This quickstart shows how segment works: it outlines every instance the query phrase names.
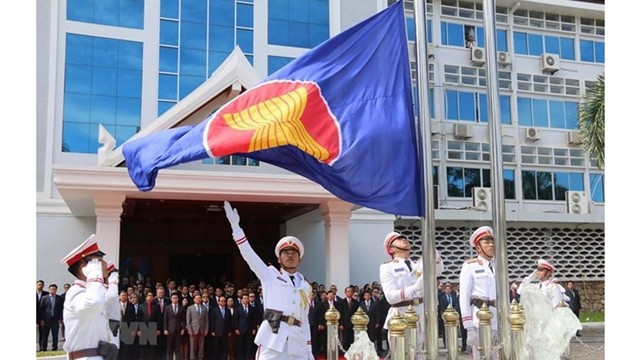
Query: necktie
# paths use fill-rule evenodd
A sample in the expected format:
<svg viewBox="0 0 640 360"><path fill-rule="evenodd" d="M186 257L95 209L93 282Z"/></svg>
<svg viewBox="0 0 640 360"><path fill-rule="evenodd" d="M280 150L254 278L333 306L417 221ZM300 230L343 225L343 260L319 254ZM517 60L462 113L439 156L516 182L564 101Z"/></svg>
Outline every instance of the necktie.
<svg viewBox="0 0 640 360"><path fill-rule="evenodd" d="M197 305L197 312L200 317L201 313L200 305Z"/></svg>
<svg viewBox="0 0 640 360"><path fill-rule="evenodd" d="M225 312L223 307L220 307L221 315L222 313L222 315L223 320L225 316Z"/></svg>
<svg viewBox="0 0 640 360"><path fill-rule="evenodd" d="M366 303L366 310L369 311L369 307L370 305L368 300Z"/></svg>
<svg viewBox="0 0 640 360"><path fill-rule="evenodd" d="M151 313L151 305L152 304L148 303L148 314L150 317Z"/></svg>
<svg viewBox="0 0 640 360"><path fill-rule="evenodd" d="M493 268L491 260L488 264L488 265L492 272L493 272Z"/></svg>
<svg viewBox="0 0 640 360"><path fill-rule="evenodd" d="M177 307L174 303L173 308L174 313L177 313Z"/></svg>
<svg viewBox="0 0 640 360"><path fill-rule="evenodd" d="M163 313L164 301L162 300L160 300L160 312Z"/></svg>
<svg viewBox="0 0 640 360"><path fill-rule="evenodd" d="M138 307L137 303L134 307L134 310L136 311L134 311L137 316L138 311Z"/></svg>
<svg viewBox="0 0 640 360"><path fill-rule="evenodd" d="M123 316L125 312L125 304L121 303L121 316Z"/></svg>
<svg viewBox="0 0 640 360"><path fill-rule="evenodd" d="M412 270L411 261L408 259L406 259L405 262L409 269L410 272Z"/></svg>
<svg viewBox="0 0 640 360"><path fill-rule="evenodd" d="M451 305L452 304L451 297L450 295L447 295L448 300L448 304Z"/></svg>
<svg viewBox="0 0 640 360"><path fill-rule="evenodd" d="M55 310L54 312L55 306L55 296L52 295L51 298L51 315L54 316Z"/></svg>
<svg viewBox="0 0 640 360"><path fill-rule="evenodd" d="M248 309L247 305L244 305L244 308L245 314L248 314Z"/></svg>
<svg viewBox="0 0 640 360"><path fill-rule="evenodd" d="M294 277L295 276L291 275L289 276L294 286L295 286L295 282Z"/></svg>

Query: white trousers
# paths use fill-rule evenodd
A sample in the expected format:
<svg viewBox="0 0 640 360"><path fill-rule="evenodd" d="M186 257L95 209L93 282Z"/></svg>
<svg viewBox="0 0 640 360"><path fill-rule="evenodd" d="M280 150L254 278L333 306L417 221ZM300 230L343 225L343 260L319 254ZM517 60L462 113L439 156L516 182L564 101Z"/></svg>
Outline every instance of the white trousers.
<svg viewBox="0 0 640 360"><path fill-rule="evenodd" d="M258 346L258 348L255 359L258 360L308 360L309 358L308 356L300 355L288 355L287 352L289 342L287 340L284 347L282 352L277 351L263 346Z"/></svg>

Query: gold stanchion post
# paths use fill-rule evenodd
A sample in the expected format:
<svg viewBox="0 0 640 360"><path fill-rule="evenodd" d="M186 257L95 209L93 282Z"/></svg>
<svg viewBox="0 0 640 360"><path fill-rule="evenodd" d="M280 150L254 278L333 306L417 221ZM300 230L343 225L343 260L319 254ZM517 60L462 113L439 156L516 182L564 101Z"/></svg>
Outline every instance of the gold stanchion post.
<svg viewBox="0 0 640 360"><path fill-rule="evenodd" d="M407 324L405 335L405 355L407 360L415 360L416 356L417 344L417 325L419 318L418 314L414 311L412 306L410 304L407 310L404 315L404 318Z"/></svg>
<svg viewBox="0 0 640 360"><path fill-rule="evenodd" d="M510 306L510 312L508 316L508 321L510 325L511 341L511 349L510 360L524 360L524 325L526 320L522 305L517 302L516 299L513 299Z"/></svg>
<svg viewBox="0 0 640 360"><path fill-rule="evenodd" d="M393 315L388 322L388 326L391 340L390 347L390 352L393 360L405 360L405 330L407 326L407 323L403 316L401 316L399 310L396 308Z"/></svg>
<svg viewBox="0 0 640 360"><path fill-rule="evenodd" d="M447 360L456 360L458 357L458 338L457 334L458 322L460 316L456 310L449 303L449 305L442 315L442 319L444 320L445 328L445 334L447 353L448 351Z"/></svg>
<svg viewBox="0 0 640 360"><path fill-rule="evenodd" d="M330 307L326 312L324 316L327 324L327 360L338 360L339 356L339 350L337 342L337 334L338 322L340 318L340 314L335 308L332 303Z"/></svg>
<svg viewBox="0 0 640 360"><path fill-rule="evenodd" d="M486 303L483 303L482 307L478 310L477 314L479 321L479 337L480 347L479 347L481 358L488 359L492 349L491 342L491 319L493 318L493 314L490 310Z"/></svg>

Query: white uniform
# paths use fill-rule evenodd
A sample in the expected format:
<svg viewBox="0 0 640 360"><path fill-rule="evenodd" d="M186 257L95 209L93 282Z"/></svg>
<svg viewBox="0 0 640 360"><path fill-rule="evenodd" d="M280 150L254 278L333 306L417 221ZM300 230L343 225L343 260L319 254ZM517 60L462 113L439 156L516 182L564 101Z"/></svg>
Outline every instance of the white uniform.
<svg viewBox="0 0 640 360"><path fill-rule="evenodd" d="M563 288L560 285L553 282L551 278L542 282L540 282L539 286L541 290L550 303L555 307L559 305L564 302Z"/></svg>
<svg viewBox="0 0 640 360"><path fill-rule="evenodd" d="M106 289L105 308L105 315L109 320L116 321L120 324L121 316L121 311L118 293L118 284L109 284ZM119 338L120 330L117 331L115 337L110 329L108 332L109 341L114 344L119 348L120 342Z"/></svg>
<svg viewBox="0 0 640 360"><path fill-rule="evenodd" d="M388 329L387 322L393 315L395 309L398 309L402 316L405 313L409 305L396 307L393 305L408 301L413 301L412 308L419 315L418 328L418 343L420 348L424 350L424 329L425 325L424 312L424 305L422 302L423 293L421 291L415 294L408 288L422 280L421 276L423 268L422 257L416 261L411 259L411 271L403 259L396 258L380 265L379 273L381 286L384 293L385 297L391 306L386 317L383 328ZM444 268L443 262L439 261L436 266L437 275L441 274Z"/></svg>
<svg viewBox="0 0 640 360"><path fill-rule="evenodd" d="M464 328L468 329L472 327L479 329L479 320L477 317L477 313L482 304L472 305L473 298L493 302L493 307L487 303L490 310L493 314L491 321L492 339L497 335L498 314L495 306L496 296L496 291L495 274L489 266L490 261L492 267L495 269L494 260L489 261L480 257L476 257L468 260L462 265L459 281L459 301L461 313L461 320ZM472 346L473 354L474 359L479 359L479 354L477 346Z"/></svg>
<svg viewBox="0 0 640 360"><path fill-rule="evenodd" d="M102 281L93 281L85 282L77 279L67 292L65 300L63 314L65 325L65 335L66 339L63 348L67 353L92 348L98 348L98 341L108 341L109 328L108 325L108 320L104 312L106 292ZM103 356L93 356L80 359L92 360L103 359Z"/></svg>
<svg viewBox="0 0 640 360"><path fill-rule="evenodd" d="M308 321L309 304L308 300L312 290L310 284L305 280L303 275L297 272L294 274L295 286L291 280L288 272L279 270L273 266L267 266L251 247L245 237L235 240L242 256L261 282L264 296L263 301L264 310L269 309L282 311L284 316L291 316L300 321L300 326L291 325L282 321L277 335L273 333L267 320L263 320L259 328L254 341L259 346L256 359L314 359L311 346L310 327Z"/></svg>

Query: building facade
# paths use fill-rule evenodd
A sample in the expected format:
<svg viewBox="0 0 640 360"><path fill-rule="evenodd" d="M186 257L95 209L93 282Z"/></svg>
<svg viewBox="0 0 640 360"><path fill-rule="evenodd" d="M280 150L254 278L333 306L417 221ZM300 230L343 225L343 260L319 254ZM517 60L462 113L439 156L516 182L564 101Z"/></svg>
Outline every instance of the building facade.
<svg viewBox="0 0 640 360"><path fill-rule="evenodd" d="M198 123L229 100L316 45L387 6L385 0L242 0L82 1L63 0L37 3L37 276L48 282L65 283L71 278L57 261L91 233L96 233L104 250L126 274L163 281L168 276L194 281L224 275L241 284L253 278L236 251L220 205L226 199L239 208L243 227L254 247L268 261L275 261L271 248L282 235L297 235L308 249L301 270L312 281L343 286L374 282L380 263L387 260L382 249L383 236L394 229L410 236L416 256L421 252L420 219L395 216L345 203L306 179L270 165L235 156L185 164L161 171L154 191L140 193L129 179L120 148L126 140L170 128ZM518 280L531 271L537 258L544 257L558 266L558 279L600 283L604 282L604 174L581 148L576 117L585 91L604 71L604 3L575 1L501 1L496 1L496 37L509 279ZM473 253L466 240L475 227L492 223L485 36L482 1L430 0L426 2L428 25L428 63L436 234L436 247L446 259L443 280L455 282L462 262ZM410 48L416 43L413 1L405 1ZM413 77L415 82L415 54L411 53Z"/></svg>

